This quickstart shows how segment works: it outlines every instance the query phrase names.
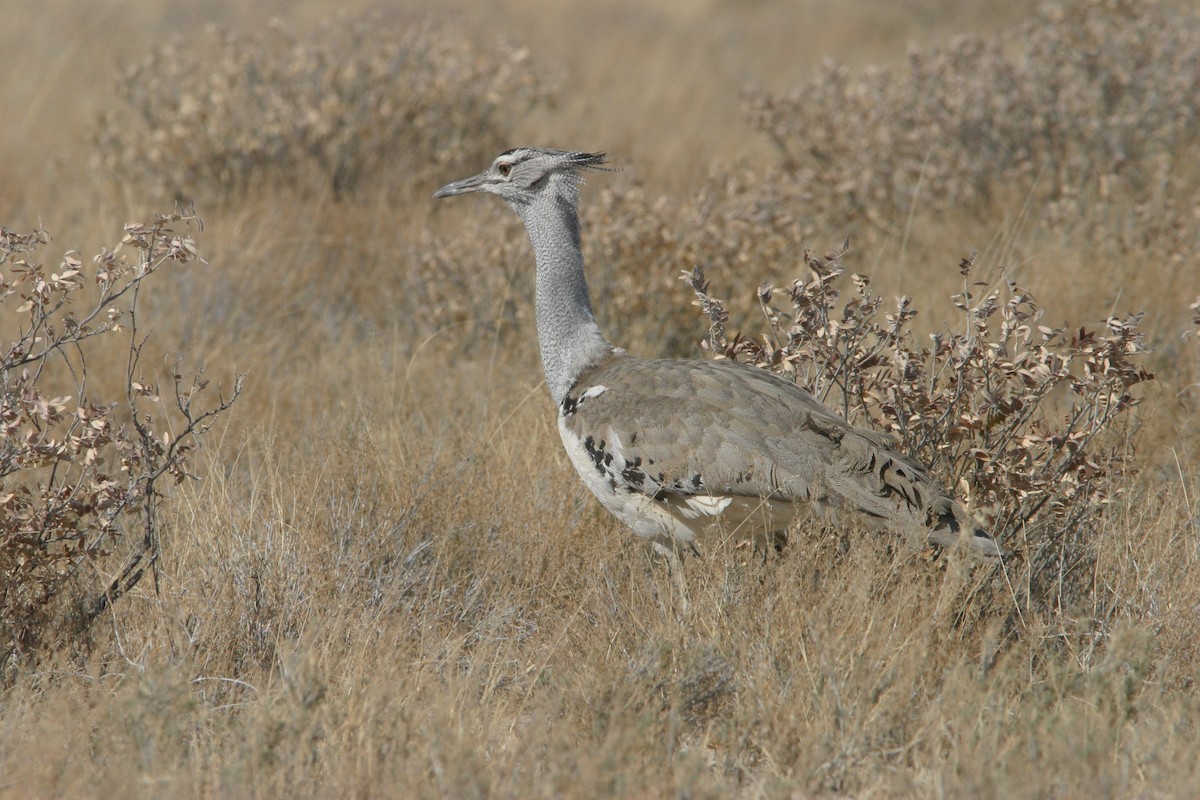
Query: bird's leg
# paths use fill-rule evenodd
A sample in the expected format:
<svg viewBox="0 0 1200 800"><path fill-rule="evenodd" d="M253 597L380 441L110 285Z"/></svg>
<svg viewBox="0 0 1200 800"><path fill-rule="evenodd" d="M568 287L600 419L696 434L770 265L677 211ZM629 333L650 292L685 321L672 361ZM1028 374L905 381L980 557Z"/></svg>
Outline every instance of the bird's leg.
<svg viewBox="0 0 1200 800"><path fill-rule="evenodd" d="M760 557L760 565L765 566L772 555L781 556L787 544L788 539L786 531L775 530L756 534L753 538L753 552Z"/></svg>
<svg viewBox="0 0 1200 800"><path fill-rule="evenodd" d="M674 593L678 598L682 614L686 615L690 608L682 561L676 548L671 544L654 541L653 546L655 550L666 559L669 573L674 589Z"/></svg>

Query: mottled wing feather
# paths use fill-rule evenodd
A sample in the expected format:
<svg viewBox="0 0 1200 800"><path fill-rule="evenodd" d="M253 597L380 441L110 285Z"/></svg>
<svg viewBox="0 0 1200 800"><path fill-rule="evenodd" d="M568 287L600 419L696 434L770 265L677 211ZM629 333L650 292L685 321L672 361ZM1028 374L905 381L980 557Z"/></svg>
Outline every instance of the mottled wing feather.
<svg viewBox="0 0 1200 800"><path fill-rule="evenodd" d="M857 511L882 526L906 532L924 531L933 541L953 542L967 523L964 512L919 467L890 448L888 436L854 428L799 387L769 372L726 361L704 360L644 360L617 354L582 374L560 408L561 425L582 442L598 473L608 479L615 490L640 493L677 506L696 496L767 499L774 505L808 503ZM970 540L980 550L996 549L985 531Z"/></svg>

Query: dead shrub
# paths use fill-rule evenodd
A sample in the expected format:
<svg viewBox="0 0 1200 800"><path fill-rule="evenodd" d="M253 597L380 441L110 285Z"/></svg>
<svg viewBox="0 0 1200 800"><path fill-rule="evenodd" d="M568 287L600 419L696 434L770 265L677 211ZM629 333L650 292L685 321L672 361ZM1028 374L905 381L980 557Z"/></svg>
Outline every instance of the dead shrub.
<svg viewBox="0 0 1200 800"><path fill-rule="evenodd" d="M766 178L819 222L857 220L895 234L914 202L936 213L956 209L986 213L995 201L1035 208L1042 223L1085 242L1106 242L1125 250L1147 247L1170 253L1190 252L1199 239L1194 171L1179 168L1197 158L1200 139L1200 17L1177 4L1147 0L1085 0L1063 5L1044 5L1020 28L991 38L964 34L942 49L911 51L906 70L869 69L856 76L845 66L827 62L816 77L781 96L750 87L743 100L751 123L777 146L782 164Z"/></svg>
<svg viewBox="0 0 1200 800"><path fill-rule="evenodd" d="M1008 552L1010 571L1024 576L1019 599L1038 608L1069 608L1085 597L1091 580L1092 547L1109 505L1120 499L1134 465L1129 411L1138 403L1131 388L1154 377L1140 364L1148 349L1138 326L1143 315L1109 318L1093 329L1039 325L1045 311L1029 292L1011 281L999 289L972 279L973 256L959 262L964 288L953 299L962 327L929 335L929 345L919 344L910 324L918 314L908 297L899 297L889 313L864 274L845 275L844 247L824 258L805 253L812 277L798 279L781 291L764 284L756 292L769 328L760 336L729 335L723 301L712 296L700 267L684 274L711 326L705 345L715 356L746 362L788 376L854 423L894 434L899 449L924 463L949 486L957 487Z"/></svg>
<svg viewBox="0 0 1200 800"><path fill-rule="evenodd" d="M582 210L584 228L590 233L583 242L596 295L605 298L598 309L602 324L622 342L638 342L650 355L696 355L695 317L687 306L671 300L679 289L674 277L698 264L723 281L735 283L749 271L788 269L801 262L803 238L817 233L803 222L801 211L775 192L771 185L751 186L749 172L717 165L711 169L709 185L693 197L682 200L651 196L636 183L602 189ZM749 292L730 307L738 313L757 312ZM754 203L742 201L754 196Z"/></svg>
<svg viewBox="0 0 1200 800"><path fill-rule="evenodd" d="M0 671L3 676L14 658L38 645L64 610L58 601L71 581L90 571L106 576L104 589L85 599L78 613L85 627L154 568L158 555L158 514L164 482L185 480L189 459L213 424L239 396L241 376L228 395L219 389L213 398L202 368L185 371L179 358L172 370L165 403L154 379L145 377L141 356L148 337L138 316L138 298L144 282L170 265L202 264L189 229L198 222L192 216L160 215L148 224L127 224L120 246L100 251L89 263L70 251L53 273L35 259L50 239L43 231L22 235L0 228L0 305L15 325L15 338L4 347L0 367ZM127 337L118 396L99 396L102 379L92 361L99 347L123 335ZM136 531L131 548L116 545L128 531Z"/></svg>
<svg viewBox="0 0 1200 800"><path fill-rule="evenodd" d="M369 17L329 21L307 36L298 36L278 21L262 32L241 34L210 27L203 37L164 44L121 72L117 94L127 107L101 116L95 140L103 167L122 177L180 200L202 196L211 200L259 186L292 187L340 196L383 185L406 194L442 178L447 166L486 160L499 142L510 139L510 122L547 97L547 88L529 67L528 51L500 42L486 49L476 48L444 24L427 18L397 29Z"/></svg>

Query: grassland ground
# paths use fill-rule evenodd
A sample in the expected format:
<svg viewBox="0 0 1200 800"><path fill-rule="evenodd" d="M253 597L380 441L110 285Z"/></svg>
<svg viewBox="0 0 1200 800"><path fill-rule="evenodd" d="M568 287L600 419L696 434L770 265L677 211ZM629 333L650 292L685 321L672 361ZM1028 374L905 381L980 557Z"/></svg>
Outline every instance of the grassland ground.
<svg viewBox="0 0 1200 800"><path fill-rule="evenodd" d="M207 262L148 281L139 314L151 336L143 363L164 366L183 352L217 383L247 371L245 393L208 435L190 467L200 478L166 491L157 569L84 631L70 609L112 578L107 560L79 572L46 645L5 666L0 698L0 797L407 797L1189 797L1200 782L1200 540L1197 467L1200 342L1186 337L1200 281L1194 228L1184 226L1138 247L1129 230L1057 227L1026 186L977 206L944 209L917 191L898 219L821 223L802 243L821 252L852 236L849 268L871 274L880 293L913 296L921 335L955 324L960 258L978 250L981 280L1016 279L1040 299L1048 324L1072 329L1143 309L1154 381L1134 387L1141 401L1120 433L1135 465L1098 521L1064 605L1021 592L1044 577L930 553L857 528L797 530L784 554L765 560L734 542L712 542L687 567L691 612L680 614L666 570L586 494L562 453L534 342L529 248L508 210L475 201L436 209L429 197L436 185L483 168L476 162L421 165L421 180L317 191L321 175L185 196L206 224L196 243ZM678 274L710 251L748 254L703 264L731 308L730 331L763 329L755 289L806 276L800 248L730 186L778 167L776 147L746 121L738 93L747 82L778 93L818 73L821 58L902 70L908 48L942 46L964 31L987 37L1028 20L1033 4L918 2L668 2L651 9L618 0L572 8L533 0L483 7L463 2L440 14L484 66L497 35L510 41L505 69L537 71L555 98L496 126L512 139L459 144L496 152L520 143L609 150L622 172L589 178L582 209L595 298L611 338L635 352L697 355L708 326ZM376 11L379 28L404 29L431 8L375 9L364 3L216 3L202 9L141 0L130 3L16 3L4 12L14 31L0 93L9 120L0 133L0 225L53 233L45 261L116 243L122 224L174 206L176 196L107 168L95 134L102 111L125 116L116 69L176 35L182 64L209 22L250 37L279 16L298 39L330 18ZM89 390L100 398L119 390L127 352L119 341L89 355ZM1160 152L1180 184L1200 185L1196 162ZM16 322L8 305L0 309L5 337Z"/></svg>

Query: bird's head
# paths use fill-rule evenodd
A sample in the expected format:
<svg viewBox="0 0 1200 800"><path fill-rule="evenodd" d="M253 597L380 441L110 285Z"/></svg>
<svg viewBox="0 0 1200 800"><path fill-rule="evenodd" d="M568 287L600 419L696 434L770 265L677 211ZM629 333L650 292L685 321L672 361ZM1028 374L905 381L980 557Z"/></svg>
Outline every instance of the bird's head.
<svg viewBox="0 0 1200 800"><path fill-rule="evenodd" d="M486 170L475 176L447 184L436 191L434 197L439 198L474 192L489 192L500 196L518 209L531 204L541 196L551 194L569 199L573 204L577 197L584 170L605 170L606 156L602 153L590 153L539 148L519 147L500 154Z"/></svg>

